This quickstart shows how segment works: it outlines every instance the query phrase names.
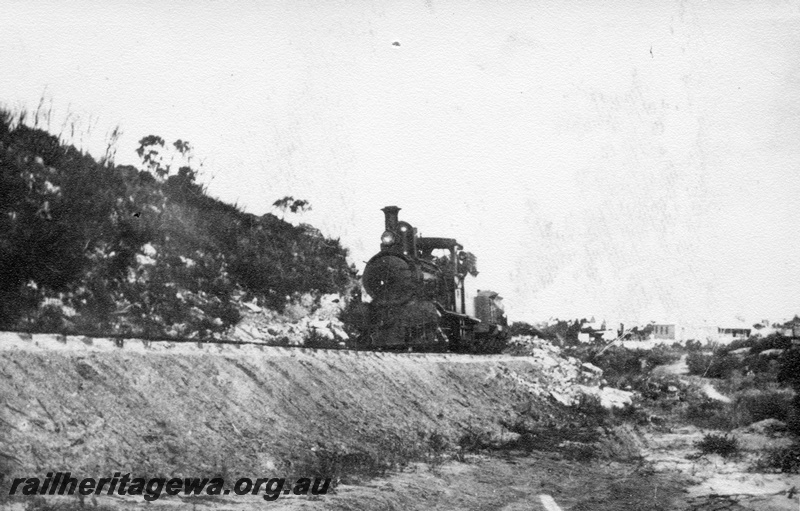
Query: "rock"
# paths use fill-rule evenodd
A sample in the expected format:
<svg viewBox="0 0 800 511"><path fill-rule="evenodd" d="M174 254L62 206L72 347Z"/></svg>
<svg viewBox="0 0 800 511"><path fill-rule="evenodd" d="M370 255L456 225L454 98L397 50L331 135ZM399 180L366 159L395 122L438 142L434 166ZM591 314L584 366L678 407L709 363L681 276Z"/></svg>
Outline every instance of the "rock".
<svg viewBox="0 0 800 511"><path fill-rule="evenodd" d="M151 257L157 256L157 252L155 248L152 244L148 243L141 247L141 252L145 255Z"/></svg>
<svg viewBox="0 0 800 511"><path fill-rule="evenodd" d="M581 365L583 369L596 375L599 376L603 374L603 370L600 368L590 363L586 362Z"/></svg>
<svg viewBox="0 0 800 511"><path fill-rule="evenodd" d="M605 408L611 409L612 408L623 408L632 404L632 399L633 393L610 387L604 387L600 393L600 397L601 405Z"/></svg>
<svg viewBox="0 0 800 511"><path fill-rule="evenodd" d="M253 312L261 312L262 308L256 304L256 303L255 299L253 302L243 302L242 305L243 305L248 309Z"/></svg>
<svg viewBox="0 0 800 511"><path fill-rule="evenodd" d="M578 385L577 387L583 394L595 396L599 399L601 406L607 409L622 408L632 404L632 397L634 393L610 387L603 388Z"/></svg>
<svg viewBox="0 0 800 511"><path fill-rule="evenodd" d="M786 431L787 427L785 423L775 418L769 418L737 429L736 432L748 433L765 434Z"/></svg>
<svg viewBox="0 0 800 511"><path fill-rule="evenodd" d="M156 263L155 259L151 257L144 255L140 254L136 254L136 260L138 265L143 266L155 265Z"/></svg>
<svg viewBox="0 0 800 511"><path fill-rule="evenodd" d="M349 338L348 334L341 328L338 326L331 325L331 328L336 336L338 338L342 340L348 340Z"/></svg>
<svg viewBox="0 0 800 511"><path fill-rule="evenodd" d="M564 393L555 391L556 390L550 390L550 396L558 402L566 406L570 406L575 403L575 399L569 396Z"/></svg>
<svg viewBox="0 0 800 511"><path fill-rule="evenodd" d="M234 329L234 332L235 336L241 339L248 340L253 338L255 337L241 327L237 325Z"/></svg>
<svg viewBox="0 0 800 511"><path fill-rule="evenodd" d="M308 321L308 327L320 330L323 330L328 328L329 323L325 321L317 319L313 320Z"/></svg>
<svg viewBox="0 0 800 511"><path fill-rule="evenodd" d="M53 185L50 181L45 181L45 192L51 194L56 195L60 195L61 191L61 187Z"/></svg>
<svg viewBox="0 0 800 511"><path fill-rule="evenodd" d="M325 327L323 328L314 328L314 330L317 334L330 340L335 340L335 335L329 328Z"/></svg>
<svg viewBox="0 0 800 511"><path fill-rule="evenodd" d="M711 399L726 403L730 403L733 401L729 397L725 396L720 393L710 384L706 384L702 389L706 396Z"/></svg>
<svg viewBox="0 0 800 511"><path fill-rule="evenodd" d="M251 326L247 325L242 325L238 327L238 328L244 331L252 337L257 339L261 337L262 336L258 330Z"/></svg>

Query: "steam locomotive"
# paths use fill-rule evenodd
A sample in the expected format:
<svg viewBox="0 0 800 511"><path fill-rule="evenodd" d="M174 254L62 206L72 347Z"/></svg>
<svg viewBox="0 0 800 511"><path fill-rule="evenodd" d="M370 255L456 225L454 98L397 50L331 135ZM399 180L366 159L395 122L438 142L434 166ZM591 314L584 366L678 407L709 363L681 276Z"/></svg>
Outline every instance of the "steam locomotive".
<svg viewBox="0 0 800 511"><path fill-rule="evenodd" d="M385 215L385 230L381 237L380 251L367 262L362 279L363 288L372 300L366 306L362 335L357 340L358 348L380 350L447 351L474 353L486 353L499 352L505 344L507 322L502 305L502 298L494 291L480 291L471 296L465 286L467 276L477 276L476 257L467 251L453 238L420 237L412 225L398 219L399 207L389 206L382 209Z"/></svg>

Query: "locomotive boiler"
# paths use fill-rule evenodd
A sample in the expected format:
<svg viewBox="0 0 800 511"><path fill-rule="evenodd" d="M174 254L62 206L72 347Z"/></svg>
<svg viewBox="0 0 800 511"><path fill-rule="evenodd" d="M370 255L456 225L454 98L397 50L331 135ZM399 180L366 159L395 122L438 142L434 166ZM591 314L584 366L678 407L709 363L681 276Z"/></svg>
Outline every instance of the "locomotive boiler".
<svg viewBox="0 0 800 511"><path fill-rule="evenodd" d="M500 295L491 291L482 291L472 296L466 289L464 280L477 275L476 258L452 238L422 237L412 225L398 219L399 207L388 206L382 209L385 216L385 230L381 236L380 251L367 262L361 284L371 300L367 305L363 332L358 341L358 348L386 350L447 351L480 353L499 352L504 344L507 326Z"/></svg>

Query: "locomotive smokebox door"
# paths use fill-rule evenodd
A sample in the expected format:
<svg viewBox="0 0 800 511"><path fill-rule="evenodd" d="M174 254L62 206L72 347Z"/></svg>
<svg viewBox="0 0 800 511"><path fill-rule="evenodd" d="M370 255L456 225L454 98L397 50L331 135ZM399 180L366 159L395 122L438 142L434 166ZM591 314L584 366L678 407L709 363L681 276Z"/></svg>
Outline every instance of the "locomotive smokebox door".
<svg viewBox="0 0 800 511"><path fill-rule="evenodd" d="M380 254L370 260L365 269L363 277L363 284L365 289L376 302L387 304L401 304L407 302L413 297L416 282L414 270L408 262L401 257L389 254Z"/></svg>

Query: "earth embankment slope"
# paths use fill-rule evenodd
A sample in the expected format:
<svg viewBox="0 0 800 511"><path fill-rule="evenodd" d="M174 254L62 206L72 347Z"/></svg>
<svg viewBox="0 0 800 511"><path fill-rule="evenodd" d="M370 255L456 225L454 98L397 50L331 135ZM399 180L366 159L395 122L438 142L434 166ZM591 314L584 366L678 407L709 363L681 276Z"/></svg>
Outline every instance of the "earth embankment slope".
<svg viewBox="0 0 800 511"><path fill-rule="evenodd" d="M99 478L117 471L144 475L183 476L221 475L226 477L284 475L329 469L333 459L390 456L399 451L412 453L433 440L452 444L469 432L503 429L500 424L517 416L514 407L529 406L533 398L526 376L535 379L536 365L530 357L399 354L297 350L258 346L175 344L149 344L128 340L122 348L109 340L0 334L0 432L0 468L5 476L29 476L60 470Z"/></svg>

